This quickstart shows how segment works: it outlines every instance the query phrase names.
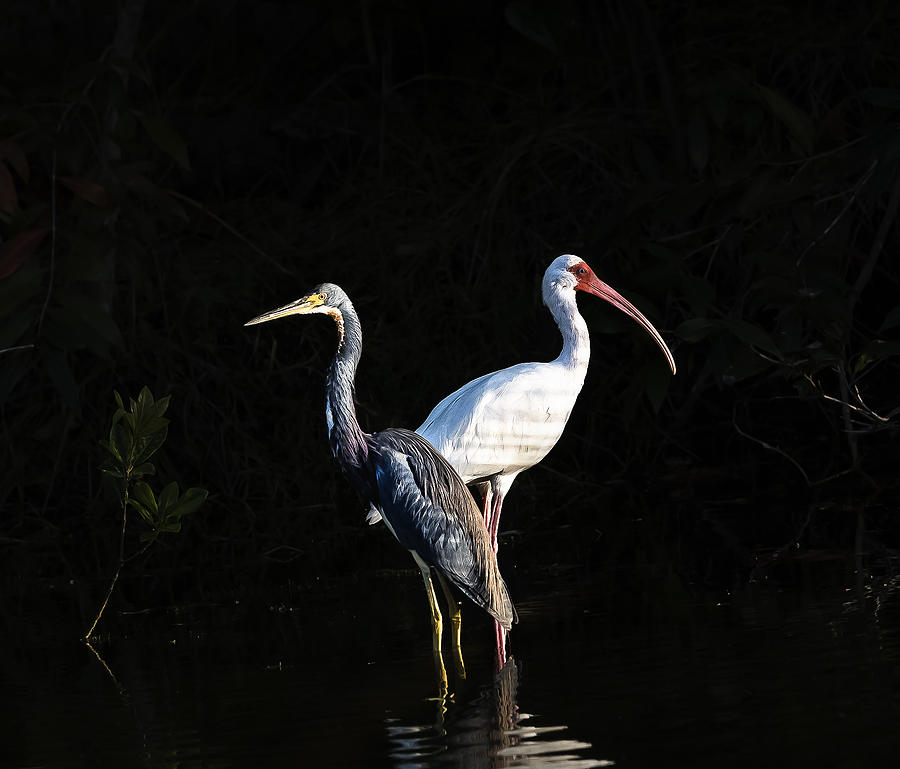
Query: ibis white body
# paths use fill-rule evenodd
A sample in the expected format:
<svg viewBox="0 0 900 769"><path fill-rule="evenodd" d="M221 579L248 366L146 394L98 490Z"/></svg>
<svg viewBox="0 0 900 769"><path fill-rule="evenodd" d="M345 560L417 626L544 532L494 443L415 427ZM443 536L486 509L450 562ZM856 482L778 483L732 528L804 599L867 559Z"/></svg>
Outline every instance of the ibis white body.
<svg viewBox="0 0 900 769"><path fill-rule="evenodd" d="M423 436L450 462L467 484L477 484L484 497L484 512L495 551L497 527L503 499L518 474L540 462L559 441L584 383L590 357L590 339L587 326L577 307L575 291L584 291L598 296L630 316L648 332L664 353L674 375L675 365L673 357L661 336L645 316L616 291L600 280L582 259L574 255L562 255L554 260L545 271L542 286L542 297L558 326L563 339L561 354L553 361L524 363L482 376L461 387L438 403L416 432Z"/></svg>

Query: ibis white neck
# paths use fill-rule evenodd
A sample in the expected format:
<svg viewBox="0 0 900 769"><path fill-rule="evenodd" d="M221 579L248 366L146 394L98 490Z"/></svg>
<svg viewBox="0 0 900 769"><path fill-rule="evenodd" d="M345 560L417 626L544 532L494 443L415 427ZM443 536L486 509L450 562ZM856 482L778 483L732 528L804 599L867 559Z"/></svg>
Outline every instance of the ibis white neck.
<svg viewBox="0 0 900 769"><path fill-rule="evenodd" d="M559 288L548 293L546 303L558 326L563 338L563 348L556 362L570 369L585 373L589 362L590 354L590 340L587 325L578 311L575 292L569 288Z"/></svg>

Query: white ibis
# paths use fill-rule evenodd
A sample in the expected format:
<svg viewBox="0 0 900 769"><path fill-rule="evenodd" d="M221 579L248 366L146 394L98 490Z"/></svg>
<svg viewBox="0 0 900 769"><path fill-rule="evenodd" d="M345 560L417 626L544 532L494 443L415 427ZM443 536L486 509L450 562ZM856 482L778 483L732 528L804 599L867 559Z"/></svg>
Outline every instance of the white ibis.
<svg viewBox="0 0 900 769"><path fill-rule="evenodd" d="M596 295L630 316L647 331L664 353L673 374L677 371L673 356L659 333L643 314L615 290L597 278L592 269L577 255L561 255L545 271L542 286L543 301L556 321L563 338L563 349L554 361L518 364L477 378L452 393L437 404L416 432L426 438L453 466L468 485L477 487L483 497L483 511L495 553L498 527L503 501L518 474L541 461L559 440L584 382L590 355L590 341L587 325L577 309L576 292L582 291Z"/></svg>
<svg viewBox="0 0 900 769"><path fill-rule="evenodd" d="M556 321L563 338L563 349L554 361L518 364L477 378L452 393L437 404L416 432L426 438L450 463L468 485L477 487L483 498L483 511L493 550L497 553L497 534L503 501L518 474L541 461L559 440L584 382L590 355L590 341L587 325L577 309L576 292L583 291L598 296L631 317L647 331L664 353L673 374L677 371L674 358L658 331L643 314L615 290L597 278L592 269L577 255L561 255L545 271L542 286L543 301ZM505 658L505 630L497 623L496 632L499 655ZM370 524L380 520L380 516L373 508L367 518Z"/></svg>

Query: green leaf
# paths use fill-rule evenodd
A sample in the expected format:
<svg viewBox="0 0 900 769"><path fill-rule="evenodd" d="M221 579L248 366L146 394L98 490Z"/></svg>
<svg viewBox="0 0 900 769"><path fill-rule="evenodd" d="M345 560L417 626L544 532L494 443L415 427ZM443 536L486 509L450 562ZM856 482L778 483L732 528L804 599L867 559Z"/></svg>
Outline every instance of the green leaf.
<svg viewBox="0 0 900 769"><path fill-rule="evenodd" d="M553 5L545 5L524 0L512 0L505 8L504 14L508 24L516 31L524 37L554 53L558 53L559 47L556 37L550 27L554 13L558 16L562 13L559 9L555 9Z"/></svg>
<svg viewBox="0 0 900 769"><path fill-rule="evenodd" d="M695 318L687 320L682 323L674 330L674 334L680 338L688 342L695 343L701 341L709 336L720 327L720 324L713 320L706 318Z"/></svg>
<svg viewBox="0 0 900 769"><path fill-rule="evenodd" d="M60 182L72 192L76 196L96 206L101 207L105 206L107 202L106 190L98 183L86 178L80 177L65 176L59 178Z"/></svg>
<svg viewBox="0 0 900 769"><path fill-rule="evenodd" d="M136 433L149 435L166 429L170 421L162 417L169 405L170 396L165 396L155 402L149 389L145 386L141 391L138 398L133 407L136 422L135 429Z"/></svg>
<svg viewBox="0 0 900 769"><path fill-rule="evenodd" d="M742 320L730 319L725 319L723 324L730 332L743 341L750 345L761 349L781 360L782 356L781 352L770 336L765 330L758 326Z"/></svg>
<svg viewBox="0 0 900 769"><path fill-rule="evenodd" d="M171 157L185 170L190 170L190 165L187 148L182 138L165 118L157 115L151 115L135 109L134 114L143 125L151 139L160 149Z"/></svg>
<svg viewBox="0 0 900 769"><path fill-rule="evenodd" d="M79 292L68 291L58 293L60 310L84 327L83 335L85 344L98 351L105 350L106 343L120 348L123 344L121 333L113 317L103 304L94 298Z"/></svg>
<svg viewBox="0 0 900 769"><path fill-rule="evenodd" d="M169 423L168 419L158 416L154 406L150 409L136 414L136 431L142 434L148 434L167 429Z"/></svg>
<svg viewBox="0 0 900 769"><path fill-rule="evenodd" d="M0 244L0 280L1 280L16 272L21 266L34 252L47 234L47 228L38 228L19 233Z"/></svg>
<svg viewBox="0 0 900 769"><path fill-rule="evenodd" d="M145 520L152 526L156 525L160 517L156 498L153 491L149 485L142 481L138 481L134 486L131 497L130 502L138 511Z"/></svg>
<svg viewBox="0 0 900 769"><path fill-rule="evenodd" d="M804 154L812 154L815 142L815 125L811 118L802 110L778 92L764 86L757 84L755 88L761 99L775 117L785 126L799 148Z"/></svg>
<svg viewBox="0 0 900 769"><path fill-rule="evenodd" d="M160 520L165 519L168 515L170 509L174 506L178 499L179 495L179 490L177 482L173 481L165 486L159 496L158 501Z"/></svg>
<svg viewBox="0 0 900 769"><path fill-rule="evenodd" d="M859 358L867 363L871 361L880 360L900 355L900 341L888 340L873 340L867 344L859 354Z"/></svg>
<svg viewBox="0 0 900 769"><path fill-rule="evenodd" d="M183 207L176 198L143 176L136 174L127 179L123 179L124 186L128 192L139 198L143 202L147 203L157 208L168 216L176 217L186 222L189 218ZM153 219L139 216L137 210L132 216L136 224L149 226Z"/></svg>
<svg viewBox="0 0 900 769"><path fill-rule="evenodd" d="M140 390L136 404L142 410L144 410L152 407L155 402L152 393L146 385Z"/></svg>
<svg viewBox="0 0 900 769"><path fill-rule="evenodd" d="M123 469L128 462L134 448L132 433L126 426L120 422L113 425L110 431L109 442L111 452L121 461Z"/></svg>
<svg viewBox="0 0 900 769"><path fill-rule="evenodd" d="M142 435L138 434L135 439L135 448L132 463L133 467L141 466L147 462L159 449L165 442L167 435L167 427L164 428L148 435Z"/></svg>
<svg viewBox="0 0 900 769"><path fill-rule="evenodd" d="M892 88L870 87L862 90L858 93L859 98L873 105L893 109L900 109L900 89Z"/></svg>
<svg viewBox="0 0 900 769"><path fill-rule="evenodd" d="M144 521L150 526L155 528L155 518L151 510L149 509L143 504L132 497L133 498L129 498L129 503L132 508L137 511Z"/></svg>
<svg viewBox="0 0 900 769"><path fill-rule="evenodd" d="M900 304L888 312L879 330L884 331L895 327L900 326Z"/></svg>
<svg viewBox="0 0 900 769"><path fill-rule="evenodd" d="M170 511L170 515L177 516L178 518L196 511L208 497L208 490L201 488L193 487L186 490L181 496L174 507Z"/></svg>
<svg viewBox="0 0 900 769"><path fill-rule="evenodd" d="M155 468L153 464L149 462L145 462L135 468L132 472L132 477L140 477L146 475L155 475Z"/></svg>
<svg viewBox="0 0 900 769"><path fill-rule="evenodd" d="M105 440L101 439L99 442L102 447L119 463L123 460L121 455L118 451L116 446Z"/></svg>
<svg viewBox="0 0 900 769"><path fill-rule="evenodd" d="M156 401L156 415L161 418L168 408L170 402L171 396L167 395Z"/></svg>

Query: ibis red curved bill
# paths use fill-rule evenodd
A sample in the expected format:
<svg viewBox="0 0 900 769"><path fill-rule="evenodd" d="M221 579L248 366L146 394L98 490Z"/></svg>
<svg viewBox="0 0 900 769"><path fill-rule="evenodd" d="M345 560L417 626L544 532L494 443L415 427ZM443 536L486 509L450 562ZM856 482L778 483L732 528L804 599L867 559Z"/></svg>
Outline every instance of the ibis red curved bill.
<svg viewBox="0 0 900 769"><path fill-rule="evenodd" d="M665 355L673 375L676 373L676 365L672 354L661 335L647 318L630 302L610 286L599 279L586 263L582 262L569 268L569 271L575 275L577 283L575 288L597 296L606 301L636 321L654 340Z"/></svg>

